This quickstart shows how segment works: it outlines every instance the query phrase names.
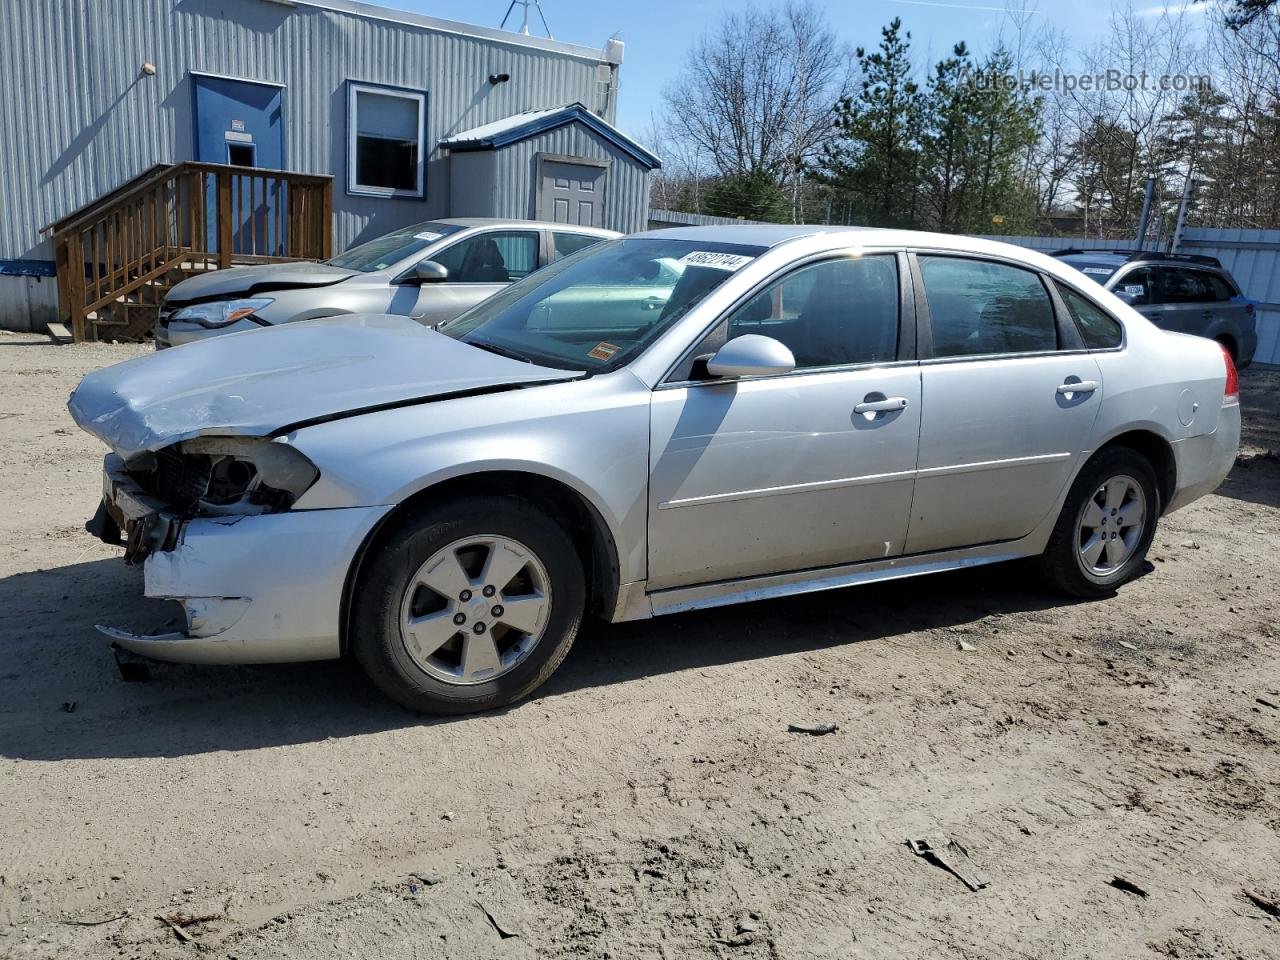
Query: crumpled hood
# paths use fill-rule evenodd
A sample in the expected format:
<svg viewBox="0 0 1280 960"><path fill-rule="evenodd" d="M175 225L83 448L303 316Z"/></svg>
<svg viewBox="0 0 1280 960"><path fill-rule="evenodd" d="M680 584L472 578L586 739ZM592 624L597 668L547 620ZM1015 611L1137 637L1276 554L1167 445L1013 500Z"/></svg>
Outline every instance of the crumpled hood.
<svg viewBox="0 0 1280 960"><path fill-rule="evenodd" d="M352 315L288 324L237 334L212 338L115 364L87 375L72 393L67 406L78 425L101 439L125 459L201 435L265 436L288 426L370 408L531 383L573 379L577 373L533 365L486 352L436 332L409 318L378 315Z"/></svg>
<svg viewBox="0 0 1280 960"><path fill-rule="evenodd" d="M332 266L324 263L295 262L237 267L210 271L187 279L174 286L166 297L168 303L181 303L221 296L244 295L282 289L327 286L357 275L358 271Z"/></svg>

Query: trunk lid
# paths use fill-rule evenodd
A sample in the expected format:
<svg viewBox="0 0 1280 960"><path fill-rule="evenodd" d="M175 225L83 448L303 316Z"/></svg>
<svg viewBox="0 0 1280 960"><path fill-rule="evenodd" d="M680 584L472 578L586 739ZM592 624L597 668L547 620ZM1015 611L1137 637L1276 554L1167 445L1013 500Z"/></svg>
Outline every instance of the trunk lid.
<svg viewBox="0 0 1280 960"><path fill-rule="evenodd" d="M289 426L374 408L576 378L576 372L542 367L489 353L438 333L408 318L378 315L354 315L294 323L210 339L136 358L88 374L73 392L67 406L78 425L101 439L126 460L200 435L266 436Z"/></svg>

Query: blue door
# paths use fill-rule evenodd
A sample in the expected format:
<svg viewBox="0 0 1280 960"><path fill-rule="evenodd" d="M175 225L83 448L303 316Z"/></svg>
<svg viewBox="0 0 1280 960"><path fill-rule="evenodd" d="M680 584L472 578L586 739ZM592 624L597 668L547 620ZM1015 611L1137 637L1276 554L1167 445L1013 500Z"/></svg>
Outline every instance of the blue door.
<svg viewBox="0 0 1280 960"><path fill-rule="evenodd" d="M268 170L284 169L282 100L284 88L257 82L198 75L193 75L195 160ZM272 179L237 175L232 182L233 248L241 256L283 256L285 252L277 221L287 208L283 185ZM210 250L216 246L216 186L210 182L206 199Z"/></svg>

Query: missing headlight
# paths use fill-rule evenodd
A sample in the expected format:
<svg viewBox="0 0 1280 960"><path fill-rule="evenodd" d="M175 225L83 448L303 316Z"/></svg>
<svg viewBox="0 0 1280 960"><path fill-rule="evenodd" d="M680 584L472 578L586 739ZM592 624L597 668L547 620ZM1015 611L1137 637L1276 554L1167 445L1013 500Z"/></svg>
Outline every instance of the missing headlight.
<svg viewBox="0 0 1280 960"><path fill-rule="evenodd" d="M319 470L296 448L280 442L249 438L221 437L201 437L169 447L131 463L129 471L150 493L184 514L211 516L269 513L288 509L317 479Z"/></svg>

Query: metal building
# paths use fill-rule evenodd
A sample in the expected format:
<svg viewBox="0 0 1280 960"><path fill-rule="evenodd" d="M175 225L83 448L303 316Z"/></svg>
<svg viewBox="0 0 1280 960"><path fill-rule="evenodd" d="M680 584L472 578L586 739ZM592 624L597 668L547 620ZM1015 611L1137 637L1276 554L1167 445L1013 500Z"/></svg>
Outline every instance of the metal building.
<svg viewBox="0 0 1280 960"><path fill-rule="evenodd" d="M49 228L78 222L166 166L192 162L332 176L331 207L323 210L324 248L337 250L407 224L443 216L497 216L584 222L624 231L644 228L650 175L659 160L613 126L623 45L612 39L600 49L397 11L349 0L0 0L0 75L6 78L0 121L0 327L41 329L61 311ZM106 235L101 248L75 249L90 270L131 276L163 254L124 263ZM196 208L185 237L213 230ZM148 236L146 223L127 227L130 243ZM214 198L190 201L212 221ZM249 195L249 203L283 203L277 194ZM298 254L282 247L253 253Z"/></svg>

